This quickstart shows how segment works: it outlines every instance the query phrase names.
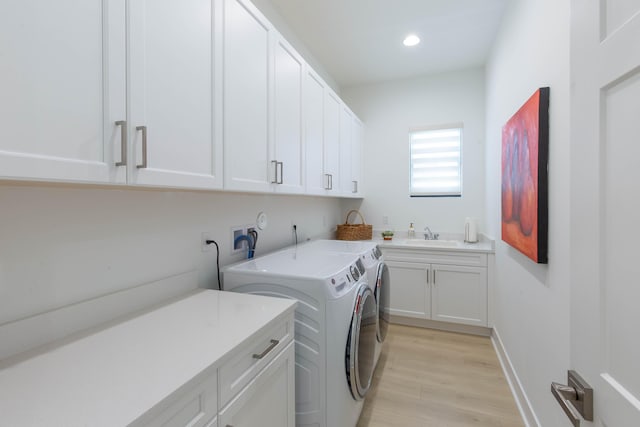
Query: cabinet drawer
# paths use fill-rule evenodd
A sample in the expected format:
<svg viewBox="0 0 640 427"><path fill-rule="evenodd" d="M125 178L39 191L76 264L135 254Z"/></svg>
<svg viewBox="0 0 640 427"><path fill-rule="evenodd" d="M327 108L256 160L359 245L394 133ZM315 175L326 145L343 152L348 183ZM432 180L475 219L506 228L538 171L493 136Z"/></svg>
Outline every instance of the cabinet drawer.
<svg viewBox="0 0 640 427"><path fill-rule="evenodd" d="M197 383L185 386L183 390L177 392L171 396L171 401L161 403L152 409L132 424L130 426L139 427L147 426L180 427L188 426L193 427L208 427L217 425L214 421L217 414L217 388L218 384L216 372Z"/></svg>
<svg viewBox="0 0 640 427"><path fill-rule="evenodd" d="M295 360L294 345L291 341L288 346L247 385L237 396L233 398L227 406L221 409L219 416L220 426L247 427L261 426L294 427L295 421L295 388L294 384Z"/></svg>
<svg viewBox="0 0 640 427"><path fill-rule="evenodd" d="M293 320L293 313L289 317L268 328L257 336L238 348L229 359L219 369L220 407L222 407L247 384L285 347L293 340L294 325Z"/></svg>
<svg viewBox="0 0 640 427"><path fill-rule="evenodd" d="M382 248L382 250L385 260L394 261L427 263L448 264L468 266L487 267L487 254L485 253L458 251L443 251L419 249L389 249Z"/></svg>

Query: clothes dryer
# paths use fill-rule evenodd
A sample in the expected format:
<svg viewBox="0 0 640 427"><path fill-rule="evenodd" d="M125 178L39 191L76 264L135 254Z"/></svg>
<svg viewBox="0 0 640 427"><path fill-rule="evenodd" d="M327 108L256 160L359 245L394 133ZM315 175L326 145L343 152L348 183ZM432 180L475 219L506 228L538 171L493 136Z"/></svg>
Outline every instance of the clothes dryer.
<svg viewBox="0 0 640 427"><path fill-rule="evenodd" d="M227 267L223 272L224 290L297 299L295 318L296 389L296 426L351 427L356 425L362 408L362 404L371 383L375 356L376 330L376 306L374 294L368 286L361 259L352 254L330 253L320 253L292 248Z"/></svg>
<svg viewBox="0 0 640 427"><path fill-rule="evenodd" d="M314 252L319 254L326 253L348 253L357 254L365 267L368 282L376 298L377 319L376 334L376 347L374 361L374 366L377 364L388 329L389 319L390 281L388 268L384 262L383 255L375 242L371 241L314 240L310 241L298 246L298 251L305 251Z"/></svg>

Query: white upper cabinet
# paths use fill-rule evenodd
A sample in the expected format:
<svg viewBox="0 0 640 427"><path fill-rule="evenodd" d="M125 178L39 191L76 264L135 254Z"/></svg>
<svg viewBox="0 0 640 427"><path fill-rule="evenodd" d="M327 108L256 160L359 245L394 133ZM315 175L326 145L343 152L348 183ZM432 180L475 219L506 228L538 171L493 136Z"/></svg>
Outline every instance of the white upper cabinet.
<svg viewBox="0 0 640 427"><path fill-rule="evenodd" d="M362 124L356 116L351 112L347 106L343 104L342 106L340 120L340 173L341 181L340 190L343 195L349 197L362 197L360 186L361 176L362 140L363 135L362 128Z"/></svg>
<svg viewBox="0 0 640 427"><path fill-rule="evenodd" d="M4 132L0 144L0 179L41 180L242 191L358 197L360 160L357 118L249 0L57 0L9 1L0 14L0 125Z"/></svg>
<svg viewBox="0 0 640 427"><path fill-rule="evenodd" d="M304 90L304 101L303 105L305 128L304 127L305 143L305 162L306 194L326 194L325 188L326 184L324 173L323 153L324 127L324 97L325 83L309 68L305 71Z"/></svg>
<svg viewBox="0 0 640 427"><path fill-rule="evenodd" d="M0 16L0 126L3 130L0 146L0 178L100 182L125 182L125 168L114 165L121 160L120 146L121 130L115 123L126 120L125 86L125 0L88 0L80 2L69 0L50 1L42 0L27 0L4 3Z"/></svg>
<svg viewBox="0 0 640 427"><path fill-rule="evenodd" d="M200 188L219 188L223 185L220 174L222 164L221 147L215 144L214 132L216 128L214 120L216 92L214 86L214 63L214 25L213 0L129 0L129 50L128 54L130 75L129 97L130 101L129 137L130 143L129 181L134 184Z"/></svg>
<svg viewBox="0 0 640 427"><path fill-rule="evenodd" d="M351 196L356 197L361 197L363 196L361 184L362 180L362 170L361 172L362 165L363 151L364 129L362 122L358 118L354 116L352 129L351 150Z"/></svg>
<svg viewBox="0 0 640 427"><path fill-rule="evenodd" d="M327 194L339 194L341 182L340 179L340 119L342 107L340 99L334 92L325 87L324 108L324 181Z"/></svg>
<svg viewBox="0 0 640 427"><path fill-rule="evenodd" d="M271 25L257 9L247 0L223 0L224 34L223 33L224 98L224 164L225 188L244 191L272 191L271 182L275 177L270 163L271 157L269 139L270 129L269 125L271 44L270 39Z"/></svg>
<svg viewBox="0 0 640 427"><path fill-rule="evenodd" d="M346 105L342 104L340 112L340 136L339 140L340 148L340 166L339 170L340 182L340 191L346 196L352 196L355 188L352 179L352 166L351 162L352 152L353 126L353 115Z"/></svg>
<svg viewBox="0 0 640 427"><path fill-rule="evenodd" d="M212 0L130 0L125 8L125 0L56 1L30 0L4 8L0 21L0 56L4 57L0 71L0 84L3 89L0 123L6 131L0 145L0 176L54 180L136 184L188 188L221 188L221 148L215 144L214 106L213 9Z"/></svg>
<svg viewBox="0 0 640 427"><path fill-rule="evenodd" d="M271 162L275 190L279 192L294 193L304 193L304 155L302 113L302 90L305 64L300 55L278 34L275 41L274 56L274 88L273 127L274 131L273 146L273 156Z"/></svg>

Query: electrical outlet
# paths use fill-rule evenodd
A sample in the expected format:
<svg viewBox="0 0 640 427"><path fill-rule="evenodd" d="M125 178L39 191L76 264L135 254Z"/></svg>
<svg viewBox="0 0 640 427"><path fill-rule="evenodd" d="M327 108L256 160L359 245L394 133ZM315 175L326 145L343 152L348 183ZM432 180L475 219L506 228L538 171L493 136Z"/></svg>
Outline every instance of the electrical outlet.
<svg viewBox="0 0 640 427"><path fill-rule="evenodd" d="M213 244L207 244L206 241L209 240L215 240L214 236L214 232L202 232L201 235L201 251L203 252L207 252L212 250Z"/></svg>
<svg viewBox="0 0 640 427"><path fill-rule="evenodd" d="M382 218L382 224L384 225L388 225L389 221L388 220L388 216L384 215Z"/></svg>

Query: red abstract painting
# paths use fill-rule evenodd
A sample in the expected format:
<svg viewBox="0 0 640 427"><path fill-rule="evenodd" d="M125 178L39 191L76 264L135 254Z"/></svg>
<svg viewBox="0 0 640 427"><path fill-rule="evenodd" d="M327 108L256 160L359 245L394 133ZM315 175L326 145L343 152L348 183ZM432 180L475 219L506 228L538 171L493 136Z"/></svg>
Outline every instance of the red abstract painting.
<svg viewBox="0 0 640 427"><path fill-rule="evenodd" d="M549 87L540 89L507 121L502 130L502 240L518 250L537 263L547 263L548 207L548 161L549 127Z"/></svg>

